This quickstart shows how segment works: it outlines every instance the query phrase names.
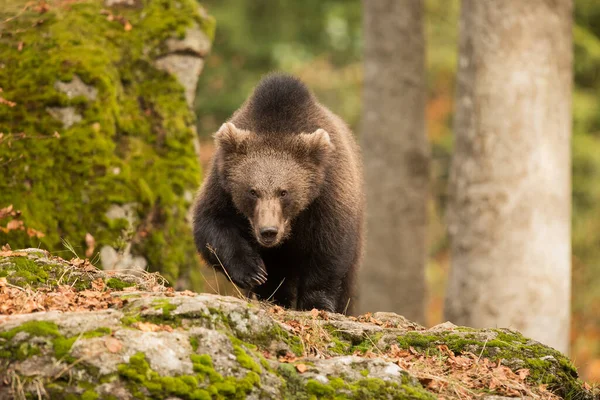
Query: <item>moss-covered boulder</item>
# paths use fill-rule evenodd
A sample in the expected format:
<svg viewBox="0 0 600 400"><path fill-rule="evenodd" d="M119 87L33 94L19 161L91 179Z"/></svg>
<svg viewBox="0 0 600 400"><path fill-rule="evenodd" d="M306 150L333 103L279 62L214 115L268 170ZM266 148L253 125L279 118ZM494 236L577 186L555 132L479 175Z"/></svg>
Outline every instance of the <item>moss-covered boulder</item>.
<svg viewBox="0 0 600 400"><path fill-rule="evenodd" d="M80 254L100 255L102 264L106 269L140 267L158 268L171 283L197 264L186 214L201 177L195 149L194 117L190 109L196 82L212 40L214 21L206 15L195 0L85 0L46 2L0 1L0 176L0 209L12 205L11 218L0 218L0 244L8 243L13 247L38 246L56 251L65 249L64 242L68 243Z"/></svg>
<svg viewBox="0 0 600 400"><path fill-rule="evenodd" d="M596 394L577 378L577 372L567 357L559 352L507 329L473 329L446 324L427 329L391 313L377 313L356 318L316 311L296 312L231 297L175 291L163 287L155 276L144 275L136 277L98 271L82 259L66 261L36 249L0 252L0 398L103 399L393 399L478 398L497 399L501 397L593 399ZM40 312L19 313L18 309L26 299L37 302ZM60 304L49 301L58 295L63 299Z"/></svg>

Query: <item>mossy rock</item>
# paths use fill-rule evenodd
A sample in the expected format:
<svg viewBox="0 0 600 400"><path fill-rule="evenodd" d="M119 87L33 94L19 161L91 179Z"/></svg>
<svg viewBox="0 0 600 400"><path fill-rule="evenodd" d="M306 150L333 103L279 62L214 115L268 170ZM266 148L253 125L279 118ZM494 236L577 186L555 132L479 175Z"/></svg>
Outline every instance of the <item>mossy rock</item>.
<svg viewBox="0 0 600 400"><path fill-rule="evenodd" d="M105 7L102 1L89 0L51 3L48 9L23 0L0 2L0 42L0 97L6 100L0 104L0 175L0 208L12 204L26 227L44 233L42 238L24 229L0 230L0 244L9 243L13 248L40 247L54 251L65 250L63 240L71 244L81 256L86 250L86 232L94 237L96 252L105 246L130 251L132 256L144 257L150 269L159 270L171 282L196 269L197 259L186 214L201 179L195 148L194 116L187 105L183 87L175 76L157 68L156 61L169 51L168 41L182 39L190 27L200 28L212 39L215 21L202 13L194 0L137 0L134 7ZM115 208L129 212L113 215L108 211Z"/></svg>
<svg viewBox="0 0 600 400"><path fill-rule="evenodd" d="M104 291L110 291L110 297L123 300L108 308L96 307L92 311L62 312L53 311L18 315L0 315L0 398L27 398L42 393L52 399L74 398L211 399L381 399L488 398L512 396L539 398L595 399L600 394L582 382L568 357L551 348L509 329L474 329L446 323L427 329L392 313L376 313L355 318L332 313L290 311L268 304L230 297L169 290L157 291L153 284L99 271L81 265L82 259L68 262L35 249L0 252L0 300L10 297L16 305L38 290L50 295L78 279L90 284L101 278L105 283ZM133 291L117 291L130 284L136 284Z"/></svg>

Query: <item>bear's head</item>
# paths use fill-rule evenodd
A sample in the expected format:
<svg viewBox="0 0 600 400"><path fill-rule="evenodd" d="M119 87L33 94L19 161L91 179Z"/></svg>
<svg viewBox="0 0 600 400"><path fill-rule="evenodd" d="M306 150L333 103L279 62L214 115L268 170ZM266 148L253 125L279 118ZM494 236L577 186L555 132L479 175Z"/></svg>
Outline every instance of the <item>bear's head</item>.
<svg viewBox="0 0 600 400"><path fill-rule="evenodd" d="M237 128L231 123L225 123L215 135L217 150L216 161L221 184L231 196L235 207L249 220L254 236L260 245L266 247L275 247L292 234L291 229L293 220L314 201L324 183L334 147L328 133L321 128L311 133L258 135L254 132Z"/></svg>

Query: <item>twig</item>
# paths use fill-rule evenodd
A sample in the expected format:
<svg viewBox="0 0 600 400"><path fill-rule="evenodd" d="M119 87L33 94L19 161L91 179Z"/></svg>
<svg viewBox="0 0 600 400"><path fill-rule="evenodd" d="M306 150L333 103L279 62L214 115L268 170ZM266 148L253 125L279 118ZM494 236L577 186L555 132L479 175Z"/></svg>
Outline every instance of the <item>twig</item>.
<svg viewBox="0 0 600 400"><path fill-rule="evenodd" d="M4 20L3 22L5 23L17 18L22 14L31 6L35 3L33 2L29 2L23 7L24 8L15 15Z"/></svg>
<svg viewBox="0 0 600 400"><path fill-rule="evenodd" d="M285 277L284 277L272 294L266 299L266 302L269 302L270 298L271 299L281 286L285 280Z"/></svg>
<svg viewBox="0 0 600 400"><path fill-rule="evenodd" d="M5 282L6 286L13 288L18 289L24 292L27 292L24 288L14 285L11 284L7 282L6 284Z"/></svg>
<svg viewBox="0 0 600 400"><path fill-rule="evenodd" d="M241 292L235 283L234 283L229 274L216 253L216 250L209 244L205 245L209 251L215 256L221 267L230 281L231 282L241 298L245 297Z"/></svg>
<svg viewBox="0 0 600 400"><path fill-rule="evenodd" d="M346 315L349 305L351 301L351 298L349 297L346 305L344 309L344 310L343 314Z"/></svg>
<svg viewBox="0 0 600 400"><path fill-rule="evenodd" d="M200 274L204 280L210 287L214 292L215 290L215 289L209 282L205 277L200 268L199 270L198 270ZM221 294L218 292L217 290L217 294Z"/></svg>
<svg viewBox="0 0 600 400"><path fill-rule="evenodd" d="M483 346L478 358L476 362L476 364L478 364L481 358L486 346L488 339L487 337L486 339Z"/></svg>
<svg viewBox="0 0 600 400"><path fill-rule="evenodd" d="M217 285L217 292L220 296L221 293L220 292L219 280L217 276L216 270L213 267L212 269L213 273L216 285Z"/></svg>

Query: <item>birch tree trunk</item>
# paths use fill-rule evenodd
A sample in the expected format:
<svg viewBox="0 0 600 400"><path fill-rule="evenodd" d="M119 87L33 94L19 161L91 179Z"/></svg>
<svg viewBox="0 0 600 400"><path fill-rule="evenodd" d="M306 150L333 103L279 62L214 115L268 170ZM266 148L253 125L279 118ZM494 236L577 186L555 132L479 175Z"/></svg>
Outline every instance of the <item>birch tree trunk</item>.
<svg viewBox="0 0 600 400"><path fill-rule="evenodd" d="M451 237L452 267L446 301L446 317L456 324L480 327L512 327L563 352L568 350L571 257L570 234L570 165L572 40L571 36L572 0L507 0L497 1L463 0L455 126L456 144L450 179L449 232Z"/></svg>
<svg viewBox="0 0 600 400"><path fill-rule="evenodd" d="M423 323L425 303L426 216L429 170L429 149L425 133L425 101L426 91L425 68L425 45L423 23L423 2L419 0L364 0L365 61L363 126L361 139L364 155L367 201L367 238L365 262L361 273L358 311L393 311Z"/></svg>

